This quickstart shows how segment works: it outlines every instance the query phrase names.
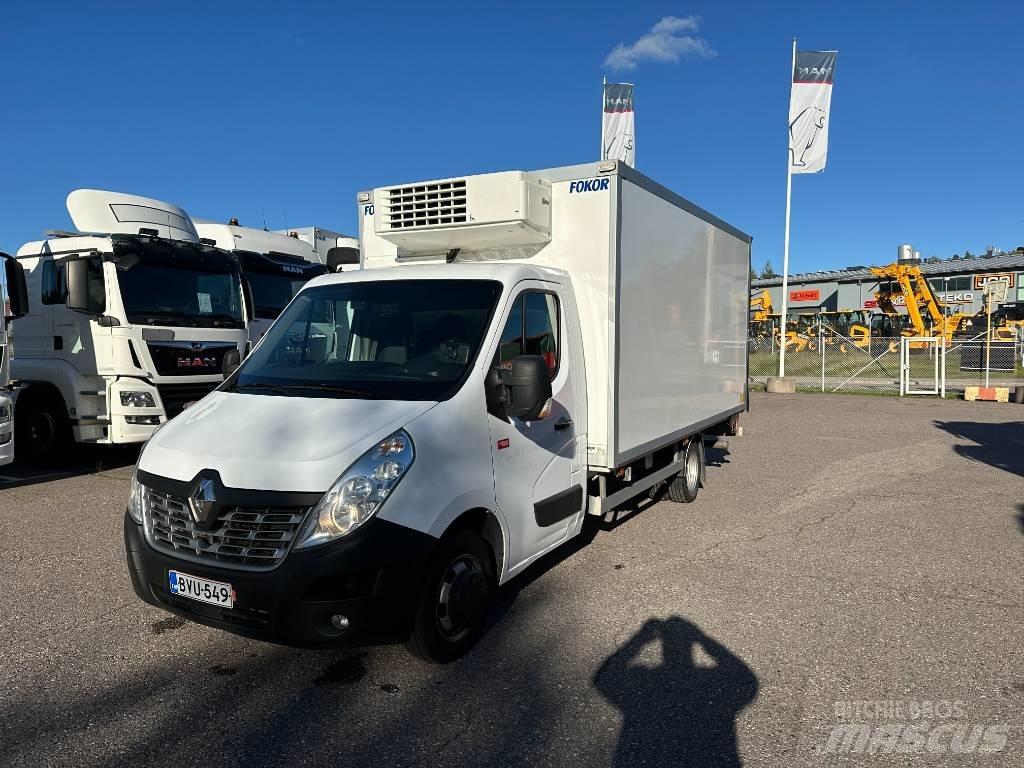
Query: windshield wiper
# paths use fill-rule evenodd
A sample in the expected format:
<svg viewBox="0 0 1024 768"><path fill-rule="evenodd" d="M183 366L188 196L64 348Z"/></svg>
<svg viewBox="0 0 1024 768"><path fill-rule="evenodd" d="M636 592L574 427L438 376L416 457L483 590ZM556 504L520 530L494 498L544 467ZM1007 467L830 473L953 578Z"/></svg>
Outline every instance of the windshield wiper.
<svg viewBox="0 0 1024 768"><path fill-rule="evenodd" d="M251 389L265 391L271 391L285 396L289 396L289 387L257 382L252 383L236 384L229 391L235 392L244 389Z"/></svg>
<svg viewBox="0 0 1024 768"><path fill-rule="evenodd" d="M195 328L198 324L195 318L183 313L174 313L166 312L162 313L144 314L143 319L144 323L150 325L188 325Z"/></svg>
<svg viewBox="0 0 1024 768"><path fill-rule="evenodd" d="M379 395L369 391L327 383L321 383L312 382L308 383L297 383L285 385L290 389L311 389L350 395L357 397L365 397L371 399L381 399Z"/></svg>

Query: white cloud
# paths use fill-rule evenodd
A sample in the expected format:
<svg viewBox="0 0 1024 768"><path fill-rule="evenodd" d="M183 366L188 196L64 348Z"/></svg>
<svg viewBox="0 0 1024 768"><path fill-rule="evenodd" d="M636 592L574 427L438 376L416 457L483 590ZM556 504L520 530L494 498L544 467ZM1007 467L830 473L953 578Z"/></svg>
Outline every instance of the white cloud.
<svg viewBox="0 0 1024 768"><path fill-rule="evenodd" d="M699 29L702 20L697 16L680 17L666 16L659 21L645 34L632 44L627 45L621 42L606 56L605 65L614 70L634 70L644 60L663 62L676 63L684 58L711 58L717 55L715 51L705 39L695 34Z"/></svg>

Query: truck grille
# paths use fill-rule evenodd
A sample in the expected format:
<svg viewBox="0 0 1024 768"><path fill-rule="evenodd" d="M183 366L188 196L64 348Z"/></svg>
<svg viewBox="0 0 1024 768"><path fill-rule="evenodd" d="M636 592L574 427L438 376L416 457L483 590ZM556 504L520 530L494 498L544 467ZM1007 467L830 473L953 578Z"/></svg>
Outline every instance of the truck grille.
<svg viewBox="0 0 1024 768"><path fill-rule="evenodd" d="M387 225L391 230L399 229L453 224L467 222L467 200L465 179L433 183L391 188L384 191L385 199L382 213L387 219Z"/></svg>
<svg viewBox="0 0 1024 768"><path fill-rule="evenodd" d="M147 512L150 518L150 540L155 547L171 554L189 559L257 569L269 569L278 564L288 552L297 534L306 512L305 508L251 507L229 506L222 510L210 530L202 530L195 525L187 500L147 488Z"/></svg>

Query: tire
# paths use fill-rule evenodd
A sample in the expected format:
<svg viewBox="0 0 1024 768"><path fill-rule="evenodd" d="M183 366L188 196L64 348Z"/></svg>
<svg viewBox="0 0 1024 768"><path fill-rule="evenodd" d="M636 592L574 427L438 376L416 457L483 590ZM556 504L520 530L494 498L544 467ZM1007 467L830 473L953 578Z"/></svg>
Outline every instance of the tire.
<svg viewBox="0 0 1024 768"><path fill-rule="evenodd" d="M72 429L61 398L58 394L42 393L25 393L29 396L19 397L15 410L15 451L19 461L39 462L56 461L66 456L72 441Z"/></svg>
<svg viewBox="0 0 1024 768"><path fill-rule="evenodd" d="M807 351L812 353L817 352L818 348L817 342L812 340L807 343L806 348Z"/></svg>
<svg viewBox="0 0 1024 768"><path fill-rule="evenodd" d="M407 644L409 651L418 657L432 663L442 664L456 660L470 650L479 639L496 595L497 587L493 557L489 546L481 537L471 531L463 530L442 541L426 568L424 579L425 585L417 603L412 634Z"/></svg>
<svg viewBox="0 0 1024 768"><path fill-rule="evenodd" d="M700 465L701 455L699 436L690 440L685 451L684 470L674 477L668 487L668 496L674 503L689 503L695 500L699 491L701 469Z"/></svg>

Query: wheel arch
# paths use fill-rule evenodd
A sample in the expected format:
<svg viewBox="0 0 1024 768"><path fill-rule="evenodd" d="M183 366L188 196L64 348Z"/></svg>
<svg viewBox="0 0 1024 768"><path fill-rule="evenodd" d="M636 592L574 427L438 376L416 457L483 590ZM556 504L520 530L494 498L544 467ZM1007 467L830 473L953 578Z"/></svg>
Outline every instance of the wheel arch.
<svg viewBox="0 0 1024 768"><path fill-rule="evenodd" d="M483 508L474 508L466 511L457 517L449 524L441 538L445 539L463 530L469 530L483 538L491 550L494 560L495 572L500 583L503 574L506 560L507 537L500 520L496 514L490 510Z"/></svg>

